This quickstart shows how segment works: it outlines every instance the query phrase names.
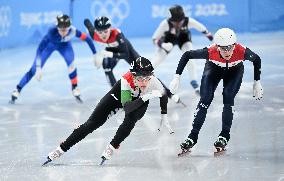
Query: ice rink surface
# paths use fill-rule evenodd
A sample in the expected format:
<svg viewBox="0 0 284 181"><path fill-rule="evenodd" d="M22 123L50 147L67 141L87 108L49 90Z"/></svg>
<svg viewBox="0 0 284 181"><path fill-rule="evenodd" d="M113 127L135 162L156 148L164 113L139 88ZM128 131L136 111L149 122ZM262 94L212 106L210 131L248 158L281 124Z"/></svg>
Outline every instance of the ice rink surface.
<svg viewBox="0 0 284 181"><path fill-rule="evenodd" d="M152 100L146 116L138 122L128 138L121 145L112 158L102 166L98 166L101 154L111 140L123 118L123 111L111 118L101 127L72 148L60 158L46 167L41 166L49 152L56 148L77 126L85 122L99 100L110 88L105 79L103 69L97 69L93 66L91 52L85 43L74 42L75 60L78 69L79 87L85 104L79 105L73 98L67 69L64 61L57 52L52 55L43 69L43 78L40 83L34 79L23 89L17 103L13 105L8 104L11 93L23 75L31 67L36 51L36 45L0 51L0 139L0 181L19 181L47 180L64 181L92 180L105 181L175 181L193 180L198 181L238 181L242 180L255 181L284 181L284 62L284 32L275 32L271 33L247 33L238 35L238 40L255 52L262 58L262 71L261 80L264 91L264 97L260 102L252 98L253 66L249 61L245 61L245 71L242 86L235 100L233 125L226 155L219 157L213 157L213 144L221 130L222 94L222 82L218 87L213 101L208 111L207 117L199 136L198 142L190 155L178 159L179 145L188 135L191 128L194 113L198 100L191 87L188 72L184 70L179 91L180 98L189 106L185 108L169 100L168 116L175 133L170 135L165 127L159 133L157 129L159 124L160 114L158 100ZM154 71L168 86L174 74L181 54L176 46L163 64ZM138 52L145 57L153 58L155 49L150 38L129 39ZM210 44L205 37L199 36L193 36L194 48L202 48ZM130 67L121 59L114 71L118 79ZM199 80L201 77L205 60L196 60Z"/></svg>

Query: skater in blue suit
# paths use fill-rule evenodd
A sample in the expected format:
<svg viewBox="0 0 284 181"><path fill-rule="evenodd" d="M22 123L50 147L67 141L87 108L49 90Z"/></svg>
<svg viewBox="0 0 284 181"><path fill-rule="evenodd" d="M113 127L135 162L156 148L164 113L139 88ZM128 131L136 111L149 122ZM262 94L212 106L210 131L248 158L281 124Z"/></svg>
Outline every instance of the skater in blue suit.
<svg viewBox="0 0 284 181"><path fill-rule="evenodd" d="M37 50L35 59L29 71L25 74L17 85L15 90L12 93L10 103L14 104L17 98L19 97L20 93L26 84L31 80L34 75L39 82L42 77L42 69L46 62L46 61L54 51L58 51L65 61L68 67L69 77L71 82L72 88L72 93L78 102L82 102L80 95L80 91L78 87L77 69L74 64L74 53L71 42L71 39L76 36L78 38L87 42L93 54L96 54L96 50L94 45L91 39L84 33L78 30L73 26L71 26L71 21L69 15L61 15L57 17L57 25L50 28L47 34L43 38L39 45Z"/></svg>

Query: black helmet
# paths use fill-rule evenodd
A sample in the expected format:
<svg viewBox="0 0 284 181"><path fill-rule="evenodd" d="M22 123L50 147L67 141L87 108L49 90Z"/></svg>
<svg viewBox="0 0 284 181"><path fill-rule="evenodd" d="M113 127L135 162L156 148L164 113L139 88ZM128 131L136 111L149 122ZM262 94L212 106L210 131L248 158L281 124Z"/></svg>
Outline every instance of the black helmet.
<svg viewBox="0 0 284 181"><path fill-rule="evenodd" d="M57 27L60 28L67 28L71 26L71 21L69 16L65 14L57 16Z"/></svg>
<svg viewBox="0 0 284 181"><path fill-rule="evenodd" d="M150 61L151 60L149 60L144 57L138 57L131 65L130 72L135 76L148 76L153 75L154 68L153 67Z"/></svg>
<svg viewBox="0 0 284 181"><path fill-rule="evenodd" d="M100 17L98 17L94 22L94 26L96 30L101 31L109 28L110 26L111 28L111 23L108 17L102 16Z"/></svg>
<svg viewBox="0 0 284 181"><path fill-rule="evenodd" d="M178 22L184 19L185 17L185 15L183 9L180 5L175 5L171 7L170 7L169 11L170 11L171 16L169 20L172 21Z"/></svg>

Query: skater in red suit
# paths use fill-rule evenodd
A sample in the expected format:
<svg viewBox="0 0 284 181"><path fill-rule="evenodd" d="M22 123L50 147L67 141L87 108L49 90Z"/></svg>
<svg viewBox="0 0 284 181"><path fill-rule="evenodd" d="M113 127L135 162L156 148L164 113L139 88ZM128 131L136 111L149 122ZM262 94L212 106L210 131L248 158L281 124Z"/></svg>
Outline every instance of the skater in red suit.
<svg viewBox="0 0 284 181"><path fill-rule="evenodd" d="M207 60L205 65L201 82L200 95L200 100L197 106L195 116L194 115L193 127L188 137L181 145L182 153L187 152L197 143L198 135L206 117L207 111L214 97L214 93L220 81L223 79L223 101L222 124L222 129L214 145L217 151L224 151L227 144L230 138L230 130L232 125L233 115L232 108L234 105L234 99L240 88L244 71L243 61L248 60L252 62L254 67L254 73L253 96L259 101L263 95L263 90L260 82L261 66L261 60L259 56L246 47L238 43L235 32L228 28L222 28L217 31L214 36L214 44L208 47L201 49L188 51L183 54L180 60L173 80L170 85L170 89L174 94L177 90L179 85L181 75L189 59L205 59Z"/></svg>

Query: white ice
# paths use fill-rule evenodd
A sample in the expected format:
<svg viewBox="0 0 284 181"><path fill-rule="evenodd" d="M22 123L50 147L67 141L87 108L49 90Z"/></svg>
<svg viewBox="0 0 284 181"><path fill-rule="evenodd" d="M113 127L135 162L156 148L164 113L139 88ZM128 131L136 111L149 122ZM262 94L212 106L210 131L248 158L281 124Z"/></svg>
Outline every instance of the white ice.
<svg viewBox="0 0 284 181"><path fill-rule="evenodd" d="M137 123L130 135L121 145L112 158L102 166L98 166L101 154L114 135L123 118L123 113L119 113L107 121L102 127L95 131L69 150L66 154L46 167L41 166L49 152L56 148L76 127L86 121L99 100L111 88L107 83L102 69L96 69L92 62L91 52L85 43L74 42L74 47L80 87L84 104L77 104L71 93L71 88L65 63L57 52L52 55L43 70L43 78L40 83L34 79L24 88L16 104L8 105L11 93L20 79L32 64L37 46L35 45L5 50L0 51L0 155L0 180L54 180L58 181L65 180L134 181L151 180L155 181L192 180L213 181L217 180L236 181L242 180L259 181L284 181L284 81L284 32L266 33L247 33L238 35L238 40L258 54L262 59L262 71L261 80L264 90L264 98L260 101L254 100L252 96L253 66L251 62L245 62L245 72L242 86L235 100L234 115L231 137L226 155L217 158L213 156L213 144L219 134L221 127L222 97L221 91L222 83L218 86L214 99L208 111L207 117L199 136L198 142L190 155L178 159L179 145L188 135L192 125L194 111L198 101L190 85L187 70L183 73L179 94L188 107L184 108L170 101L168 112L170 121L176 133L169 135L165 127L158 133L160 114L158 100L153 100L145 117ZM156 69L156 74L168 85L174 74L181 54L176 47L161 66ZM154 48L150 38L129 39L141 55L150 58L154 57ZM193 40L194 48L201 48L210 44L204 36L194 35ZM117 78L128 70L128 66L122 59L114 70ZM198 67L198 76L201 77L205 60L196 60Z"/></svg>

